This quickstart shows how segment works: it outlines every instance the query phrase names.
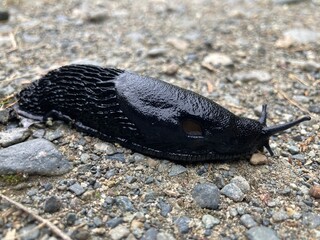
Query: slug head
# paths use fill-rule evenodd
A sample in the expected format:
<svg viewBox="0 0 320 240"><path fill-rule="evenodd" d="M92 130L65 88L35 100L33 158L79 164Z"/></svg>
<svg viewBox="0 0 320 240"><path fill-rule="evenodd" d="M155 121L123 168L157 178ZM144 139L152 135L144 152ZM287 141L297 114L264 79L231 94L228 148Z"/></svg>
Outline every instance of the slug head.
<svg viewBox="0 0 320 240"><path fill-rule="evenodd" d="M267 104L263 105L262 110L261 116L259 120L260 123L263 127L261 131L261 136L259 137L258 144L259 142L257 150L258 149L262 151L264 146L267 149L271 156L273 156L274 155L272 149L270 148L269 141L270 136L286 130L301 123L302 122L311 120L310 116L305 116L291 122L286 123L269 127L266 125L267 113Z"/></svg>

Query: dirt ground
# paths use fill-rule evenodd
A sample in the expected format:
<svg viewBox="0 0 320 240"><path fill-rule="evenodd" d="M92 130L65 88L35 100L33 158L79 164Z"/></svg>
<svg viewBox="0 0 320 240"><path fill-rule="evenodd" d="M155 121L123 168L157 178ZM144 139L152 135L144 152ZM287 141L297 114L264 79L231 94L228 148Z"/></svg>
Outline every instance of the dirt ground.
<svg viewBox="0 0 320 240"><path fill-rule="evenodd" d="M313 119L272 138L271 143L275 156L264 153L268 158L268 164L254 166L246 159L235 161L221 161L203 164L181 165L164 160L155 159L135 153L118 145L110 144L78 132L61 122L55 123L51 126L31 127L33 132L43 129L47 132L59 132L60 136L52 141L74 166L71 172L57 177L26 176L13 183L2 178L0 192L23 205L54 224L65 234L73 239L265 239L275 235L280 239L320 239L320 201L308 191L320 183L320 106L320 1L232 0L218 1L202 0L98 1L7 0L0 2L0 11L9 11L10 19L0 21L0 108L4 109L14 101L13 96L20 90L52 69L71 63L82 63L126 69L144 75L157 78L204 95L238 115L258 119L262 104L268 103L268 125L283 123L305 115ZM58 235L35 219L2 199L0 203L0 239L60 239ZM251 185L243 201L235 201L222 194L218 210L202 209L192 198L192 191L197 184L214 183L221 189L236 176L242 176ZM49 213L44 211L44 204L51 195L59 199L60 205L58 212ZM262 237L253 236L248 232L255 226L264 226L273 231L263 233ZM205 214L219 220L210 227L203 220ZM76 182L84 189L84 193L78 194L69 188ZM0 130L19 127L16 122L0 125ZM248 214L256 224L250 225L244 219ZM125 196L129 202L119 203L119 196ZM171 173L175 169L182 169L181 173Z"/></svg>

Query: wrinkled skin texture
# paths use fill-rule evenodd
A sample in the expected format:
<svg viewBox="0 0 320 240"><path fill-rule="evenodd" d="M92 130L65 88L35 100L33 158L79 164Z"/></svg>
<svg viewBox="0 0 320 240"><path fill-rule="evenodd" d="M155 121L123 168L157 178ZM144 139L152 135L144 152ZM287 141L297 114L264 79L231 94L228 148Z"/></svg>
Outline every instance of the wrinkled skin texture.
<svg viewBox="0 0 320 240"><path fill-rule="evenodd" d="M107 141L117 142L138 152L159 158L190 162L209 161L217 159L231 159L250 154L261 148L268 139L261 135L264 125L258 121L246 118L240 118L214 102L200 95L153 78L143 77L127 71L82 65L69 65L50 72L45 76L21 92L18 97L19 101L16 108L19 114L42 121L49 117L60 119L71 122L80 130Z"/></svg>

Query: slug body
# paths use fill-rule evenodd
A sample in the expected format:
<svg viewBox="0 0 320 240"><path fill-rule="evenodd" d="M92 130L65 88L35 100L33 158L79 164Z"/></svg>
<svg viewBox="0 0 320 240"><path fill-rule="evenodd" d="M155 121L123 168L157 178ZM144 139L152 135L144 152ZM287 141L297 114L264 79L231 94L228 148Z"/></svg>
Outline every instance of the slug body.
<svg viewBox="0 0 320 240"><path fill-rule="evenodd" d="M145 77L126 71L87 65L68 65L52 71L20 92L18 104L16 108L18 113L24 116L38 120L44 121L49 117L73 123L80 130L107 141L117 142L126 147L141 153L159 158L181 161L192 162L208 161L218 159L231 159L252 154L257 150L266 147L272 155L268 142L269 137L275 133L284 130L310 118L304 117L293 122L273 127L266 127L266 106L263 107L262 115L259 121L251 119L238 117L229 111L212 101L200 95L156 79Z"/></svg>

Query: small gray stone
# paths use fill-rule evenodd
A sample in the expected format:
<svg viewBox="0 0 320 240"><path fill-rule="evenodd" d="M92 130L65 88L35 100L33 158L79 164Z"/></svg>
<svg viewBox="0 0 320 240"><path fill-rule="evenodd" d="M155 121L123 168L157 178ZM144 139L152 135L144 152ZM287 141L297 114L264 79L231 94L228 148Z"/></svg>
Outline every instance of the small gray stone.
<svg viewBox="0 0 320 240"><path fill-rule="evenodd" d="M308 108L309 111L312 112L319 114L320 114L320 105L318 104L313 104L315 105L310 105Z"/></svg>
<svg viewBox="0 0 320 240"><path fill-rule="evenodd" d="M220 221L219 219L212 216L213 215L205 214L207 215L203 215L202 220L203 225L204 223L205 228L213 228L213 226L217 225L221 222Z"/></svg>
<svg viewBox="0 0 320 240"><path fill-rule="evenodd" d="M134 209L134 208L129 198L125 196L118 196L115 201L118 207L123 211L133 211Z"/></svg>
<svg viewBox="0 0 320 240"><path fill-rule="evenodd" d="M38 193L37 189L31 188L33 189L31 189L27 191L27 195L31 197L36 195Z"/></svg>
<svg viewBox="0 0 320 240"><path fill-rule="evenodd" d="M100 217L94 217L93 220L94 225L97 227L103 226L102 225L102 221Z"/></svg>
<svg viewBox="0 0 320 240"><path fill-rule="evenodd" d="M21 238L21 240L34 240L39 238L40 232L40 231L36 224L31 224L24 227L19 230L19 234Z"/></svg>
<svg viewBox="0 0 320 240"><path fill-rule="evenodd" d="M272 1L276 4L292 4L302 2L307 0L274 0Z"/></svg>
<svg viewBox="0 0 320 240"><path fill-rule="evenodd" d="M59 211L61 206L61 204L59 200L56 196L52 196L46 200L44 206L44 211L49 213L53 213Z"/></svg>
<svg viewBox="0 0 320 240"><path fill-rule="evenodd" d="M5 110L0 110L0 124L4 124L4 125L8 123L9 119L10 116L9 111L8 109L3 109Z"/></svg>
<svg viewBox="0 0 320 240"><path fill-rule="evenodd" d="M45 175L50 176L63 174L71 170L71 165L55 147L52 143L44 139L36 139L18 144L0 150L0 174L4 174L25 173L32 175L36 174L39 175Z"/></svg>
<svg viewBox="0 0 320 240"><path fill-rule="evenodd" d="M225 195L231 199L237 202L239 202L243 200L245 196L245 195L238 186L234 183L229 183L231 184L227 184L221 191L221 193Z"/></svg>
<svg viewBox="0 0 320 240"><path fill-rule="evenodd" d="M108 179L116 175L117 174L117 170L115 169L111 169L107 171L105 175L105 178Z"/></svg>
<svg viewBox="0 0 320 240"><path fill-rule="evenodd" d="M52 131L46 131L44 138L48 140L49 141L53 141L58 139L62 137L63 135L63 130L62 132L61 128L57 128L56 130Z"/></svg>
<svg viewBox="0 0 320 240"><path fill-rule="evenodd" d="M163 48L154 48L150 49L147 53L147 56L150 57L157 57L165 55L167 51L167 49Z"/></svg>
<svg viewBox="0 0 320 240"><path fill-rule="evenodd" d="M17 143L23 142L25 140L31 135L31 131L27 128L13 128L15 129L10 129L4 132L0 132L0 146L5 147L7 147L13 145Z"/></svg>
<svg viewBox="0 0 320 240"><path fill-rule="evenodd" d="M211 71L215 71L215 68L217 68L221 66L228 67L229 67L233 66L233 62L231 58L228 56L224 54L220 53L212 53L203 58L202 65L203 67Z"/></svg>
<svg viewBox="0 0 320 240"><path fill-rule="evenodd" d="M246 228L251 228L257 226L257 223L250 214L245 214L241 216L240 221Z"/></svg>
<svg viewBox="0 0 320 240"><path fill-rule="evenodd" d="M214 184L206 183L204 184L197 184L193 190L192 195L192 196L195 201L200 207L205 208L214 209L212 210L218 209L220 202L220 194L219 190Z"/></svg>
<svg viewBox="0 0 320 240"><path fill-rule="evenodd" d="M168 233L161 232L157 234L156 240L175 240L175 236L174 238L170 233Z"/></svg>
<svg viewBox="0 0 320 240"><path fill-rule="evenodd" d="M309 29L301 28L293 28L295 29L290 29L285 32L284 31L284 36L294 42L300 44L316 43L317 42L320 40L320 33L318 32L313 31Z"/></svg>
<svg viewBox="0 0 320 240"><path fill-rule="evenodd" d="M160 213L163 217L167 217L168 215L172 210L172 206L166 202L162 199L160 199L159 202L158 206L160 209L161 210Z"/></svg>
<svg viewBox="0 0 320 240"><path fill-rule="evenodd" d="M127 227L120 225L115 228L111 229L109 233L112 240L118 240L122 239L126 237L130 234L130 230Z"/></svg>
<svg viewBox="0 0 320 240"><path fill-rule="evenodd" d="M0 98L3 98L12 94L16 91L14 87L12 85L8 85L4 87L0 85Z"/></svg>
<svg viewBox="0 0 320 240"><path fill-rule="evenodd" d="M305 213L304 215L303 213L302 219L302 223L312 229L314 229L320 226L320 215L315 213Z"/></svg>
<svg viewBox="0 0 320 240"><path fill-rule="evenodd" d="M234 177L231 181L231 183L233 183L237 185L241 190L244 193L246 193L250 191L250 186L248 182L244 177L240 176L238 176Z"/></svg>
<svg viewBox="0 0 320 240"><path fill-rule="evenodd" d="M71 226L75 223L77 219L77 215L74 213L68 213L66 216L66 221L67 225Z"/></svg>
<svg viewBox="0 0 320 240"><path fill-rule="evenodd" d="M94 150L100 153L104 153L108 155L111 155L115 153L115 150L113 145L103 142L99 142L94 145Z"/></svg>
<svg viewBox="0 0 320 240"><path fill-rule="evenodd" d="M137 181L137 178L136 178L132 176L126 176L126 181L130 184L131 184Z"/></svg>
<svg viewBox="0 0 320 240"><path fill-rule="evenodd" d="M152 227L153 228L149 228L145 233L141 239L142 240L156 240L157 238L158 231L157 229Z"/></svg>
<svg viewBox="0 0 320 240"><path fill-rule="evenodd" d="M187 170L184 166L175 164L170 168L169 172L169 176L171 176L169 177L176 176L183 173L187 171Z"/></svg>
<svg viewBox="0 0 320 240"><path fill-rule="evenodd" d="M43 138L45 134L45 130L43 129L38 129L34 131L32 135L33 138Z"/></svg>
<svg viewBox="0 0 320 240"><path fill-rule="evenodd" d="M312 61L303 61L295 60L291 60L290 63L292 65L299 68L304 71L310 72L314 72L315 71L320 70L320 63L319 63Z"/></svg>
<svg viewBox="0 0 320 240"><path fill-rule="evenodd" d="M261 226L257 226L252 228L246 232L246 235L249 240L267 240L265 239L272 240L279 240L279 239L276 233L273 229L267 227Z"/></svg>
<svg viewBox="0 0 320 240"><path fill-rule="evenodd" d="M123 218L119 217L114 217L116 218L113 218L107 221L106 224L107 227L114 228L120 224L123 223Z"/></svg>
<svg viewBox="0 0 320 240"><path fill-rule="evenodd" d="M190 229L189 226L190 220L191 219L185 216L183 216L178 218L173 222L177 225L179 232L179 233L184 234L188 233Z"/></svg>
<svg viewBox="0 0 320 240"><path fill-rule="evenodd" d="M81 153L80 160L82 163L87 163L90 158L90 155L87 153L83 153L82 155Z"/></svg>
<svg viewBox="0 0 320 240"><path fill-rule="evenodd" d="M262 70L251 70L253 71L245 72L238 72L234 74L231 78L227 78L233 82L239 81L242 82L256 81L261 82L267 82L271 80L272 79L271 75L267 72Z"/></svg>
<svg viewBox="0 0 320 240"><path fill-rule="evenodd" d="M300 151L298 147L293 145L289 145L288 147L288 151L293 155L298 154Z"/></svg>
<svg viewBox="0 0 320 240"><path fill-rule="evenodd" d="M77 183L75 183L69 187L69 190L74 193L74 194L78 196L82 195L85 191L85 190L80 184L76 182Z"/></svg>
<svg viewBox="0 0 320 240"><path fill-rule="evenodd" d="M116 154L108 155L106 158L109 160L115 160L121 162L125 162L125 157L123 153L114 153Z"/></svg>
<svg viewBox="0 0 320 240"><path fill-rule="evenodd" d="M289 217L287 213L283 210L279 210L281 211L275 212L273 213L272 218L275 222L281 222L288 219Z"/></svg>

